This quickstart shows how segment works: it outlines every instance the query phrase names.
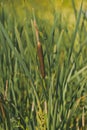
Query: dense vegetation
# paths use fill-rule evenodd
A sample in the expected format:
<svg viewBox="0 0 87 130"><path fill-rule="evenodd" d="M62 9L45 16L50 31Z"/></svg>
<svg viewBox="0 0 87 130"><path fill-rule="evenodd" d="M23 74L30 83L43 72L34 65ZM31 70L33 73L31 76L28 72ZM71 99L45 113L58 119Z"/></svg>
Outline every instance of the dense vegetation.
<svg viewBox="0 0 87 130"><path fill-rule="evenodd" d="M24 20L20 21L18 16L13 5L13 9L10 15L4 6L1 5L0 12L0 130L77 130L81 129L86 130L87 126L86 124L87 122L87 20L86 12L83 9L83 1L78 11L75 6L74 0L72 0L73 8L74 12L72 21L74 22L70 23L70 20L63 16L61 12L58 11L53 8L52 13L52 22L47 19L41 19L34 10L30 13L26 7L26 15Z"/></svg>

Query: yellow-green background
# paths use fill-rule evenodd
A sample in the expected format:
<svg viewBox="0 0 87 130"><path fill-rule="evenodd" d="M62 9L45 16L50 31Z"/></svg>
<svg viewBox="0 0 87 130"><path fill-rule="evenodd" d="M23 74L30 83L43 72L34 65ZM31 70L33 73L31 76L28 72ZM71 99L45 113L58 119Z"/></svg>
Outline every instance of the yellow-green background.
<svg viewBox="0 0 87 130"><path fill-rule="evenodd" d="M20 20L21 21L23 22L25 20L26 16L26 11L30 13L32 12L32 8L34 8L36 14L42 19L46 19L50 20L52 19L52 15L53 9L54 9L60 12L65 16L66 16L66 18L68 13L72 22L73 7L72 9L72 0L0 0L0 7L4 6L6 11L10 13L8 14L11 15L13 11L14 14L13 7L14 5L15 14L16 12ZM82 0L74 0L75 2L76 8L79 9L80 5ZM84 0L84 2L83 7L85 11L87 8L87 0Z"/></svg>

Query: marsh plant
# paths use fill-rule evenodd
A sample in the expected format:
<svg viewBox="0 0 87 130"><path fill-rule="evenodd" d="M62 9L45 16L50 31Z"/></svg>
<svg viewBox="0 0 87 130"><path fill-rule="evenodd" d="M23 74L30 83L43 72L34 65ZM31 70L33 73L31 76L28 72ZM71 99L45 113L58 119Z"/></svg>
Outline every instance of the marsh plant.
<svg viewBox="0 0 87 130"><path fill-rule="evenodd" d="M82 2L79 10L76 10L75 4L73 2L74 15L75 19L75 23L72 24L68 23L68 19L63 17L62 14L56 11L53 12L53 21L50 25L49 21L41 20L38 16L34 14L29 16L28 11L27 13L25 22L20 24L18 21L17 15L9 16L6 12L4 6L1 10L0 17L0 130L75 130L79 130L80 128L86 130L87 126L87 65L87 22L84 16L82 9L83 2Z"/></svg>

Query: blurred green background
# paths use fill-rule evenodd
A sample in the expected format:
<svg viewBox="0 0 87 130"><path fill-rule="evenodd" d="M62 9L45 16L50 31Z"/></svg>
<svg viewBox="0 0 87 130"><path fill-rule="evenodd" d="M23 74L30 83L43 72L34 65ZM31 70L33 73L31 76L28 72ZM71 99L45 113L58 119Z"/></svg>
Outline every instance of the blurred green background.
<svg viewBox="0 0 87 130"><path fill-rule="evenodd" d="M5 9L9 15L9 16L12 15L16 14L18 17L19 21L22 21L22 24L26 19L26 12L28 13L32 13L32 9L33 7L35 11L35 15L36 13L41 19L45 19L43 18L50 20L52 20L53 16L52 14L54 10L55 10L62 13L65 16L67 16L68 13L70 16L73 15L73 9L72 5L73 7L72 2L73 0L0 0L0 11L2 6L3 7L4 5ZM75 4L76 8L79 9L81 2L81 0L77 1L79 0L74 0ZM87 7L87 3L86 0L84 0L84 6L83 4L84 9L85 11ZM72 21L72 17L70 17L71 20L69 21Z"/></svg>

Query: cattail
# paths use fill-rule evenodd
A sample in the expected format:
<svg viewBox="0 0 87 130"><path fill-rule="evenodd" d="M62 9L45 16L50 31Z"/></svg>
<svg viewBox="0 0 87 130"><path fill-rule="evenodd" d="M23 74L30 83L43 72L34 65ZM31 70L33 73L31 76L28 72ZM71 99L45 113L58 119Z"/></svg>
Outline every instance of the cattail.
<svg viewBox="0 0 87 130"><path fill-rule="evenodd" d="M4 92L4 100L6 100L7 96L8 84L8 80L6 80L6 86Z"/></svg>
<svg viewBox="0 0 87 130"><path fill-rule="evenodd" d="M36 37L37 45L37 53L39 61L40 69L41 74L42 78L45 78L45 72L44 59L42 46L39 40L39 33L38 28L36 22L36 20L34 18L33 24L35 28Z"/></svg>
<svg viewBox="0 0 87 130"><path fill-rule="evenodd" d="M37 47L37 52L40 66L40 73L41 71L42 78L45 78L45 72L44 59L42 46L40 42L38 40Z"/></svg>
<svg viewBox="0 0 87 130"><path fill-rule="evenodd" d="M1 102L0 103L0 108L2 115L4 121L5 118L5 111L3 106Z"/></svg>

